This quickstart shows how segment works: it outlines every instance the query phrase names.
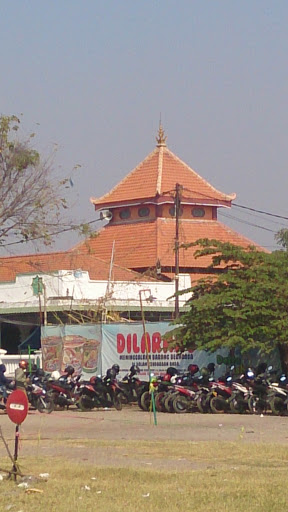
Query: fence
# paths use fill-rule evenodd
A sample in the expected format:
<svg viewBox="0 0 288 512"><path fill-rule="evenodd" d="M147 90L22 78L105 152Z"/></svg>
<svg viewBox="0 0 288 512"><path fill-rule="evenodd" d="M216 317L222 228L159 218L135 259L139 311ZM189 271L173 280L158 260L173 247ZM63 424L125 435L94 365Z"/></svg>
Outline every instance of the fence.
<svg viewBox="0 0 288 512"><path fill-rule="evenodd" d="M14 376L16 368L18 367L20 360L26 360L32 364L37 364L37 366L42 367L42 355L41 351L35 351L33 354L29 355L7 355L2 353L7 351L1 351L0 356L0 362L2 361L3 365L4 363L6 367L6 376Z"/></svg>

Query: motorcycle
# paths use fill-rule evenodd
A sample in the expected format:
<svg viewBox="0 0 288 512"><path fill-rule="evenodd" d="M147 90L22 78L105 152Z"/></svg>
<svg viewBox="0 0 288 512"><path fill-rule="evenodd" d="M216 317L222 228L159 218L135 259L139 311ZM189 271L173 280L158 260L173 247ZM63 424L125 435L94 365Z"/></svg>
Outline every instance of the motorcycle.
<svg viewBox="0 0 288 512"><path fill-rule="evenodd" d="M141 371L138 365L132 364L129 371L121 381L118 381L119 388L122 390L117 393L123 405L137 403L139 397L143 391L146 383L142 382L137 375Z"/></svg>
<svg viewBox="0 0 288 512"><path fill-rule="evenodd" d="M209 363L208 365L200 370L198 366L194 364L188 365L188 372L176 379L176 384L184 386L185 390L187 388L192 392L182 391L180 395L186 394L186 398L187 408L189 412L197 410L202 413L211 412L209 402L207 398L211 390L211 383L213 380L212 374L214 374L215 367L215 363ZM180 400L176 399L174 403L168 400L168 408L172 409L176 412L180 412L178 407ZM182 397L182 405L179 406L185 409ZM200 375L197 375L199 371Z"/></svg>
<svg viewBox="0 0 288 512"><path fill-rule="evenodd" d="M35 409L42 413L50 414L54 409L54 404L53 400L49 395L46 390L43 382L36 383L32 382L26 387L26 392L29 404ZM3 403L0 403L0 409L6 410L6 404L8 396L15 390L15 384L13 383L7 387L4 393L0 388L0 399Z"/></svg>
<svg viewBox="0 0 288 512"><path fill-rule="evenodd" d="M6 403L9 396L12 392L14 389L14 385L9 385L7 386L0 386L0 410L6 410Z"/></svg>
<svg viewBox="0 0 288 512"><path fill-rule="evenodd" d="M28 400L32 407L36 409L41 413L45 413L50 414L54 409L54 403L53 399L47 392L45 388L39 385L33 383L27 387L27 394Z"/></svg>
<svg viewBox="0 0 288 512"><path fill-rule="evenodd" d="M57 379L51 379L51 378L47 380L46 388L49 395L52 399L54 403L58 410L62 410L71 406L78 406L79 395L80 391L80 382L81 375L78 375L74 380L72 377L74 371L73 367L69 367L69 372L66 372L64 375ZM71 368L73 369L73 373L71 369Z"/></svg>
<svg viewBox="0 0 288 512"><path fill-rule="evenodd" d="M120 397L121 389L116 379L116 375L109 368L104 378L93 376L89 382L82 383L80 390L80 394L78 402L78 407L83 411L88 411L94 408L110 408L114 407L117 411L122 409L122 403Z"/></svg>
<svg viewBox="0 0 288 512"><path fill-rule="evenodd" d="M210 403L210 398L211 386L214 378L210 378L209 381L199 385L199 391L197 394L196 401L196 405L198 409L198 411L202 413L206 413L211 412Z"/></svg>
<svg viewBox="0 0 288 512"><path fill-rule="evenodd" d="M251 385L252 391L251 395L248 400L248 407L251 413L256 414L262 414L267 412L270 408L270 404L268 398L269 388L271 388L271 382L270 378L272 369L272 366L270 366L262 373L251 377Z"/></svg>
<svg viewBox="0 0 288 512"><path fill-rule="evenodd" d="M152 404L152 389L155 402L155 407L158 412L166 412L165 400L170 397L171 391L174 391L174 385L179 374L178 369L173 367L168 367L164 376L160 377L154 377L152 373L151 378L151 382L144 382L139 395L138 400L138 404L141 409L145 411L151 410Z"/></svg>
<svg viewBox="0 0 288 512"><path fill-rule="evenodd" d="M192 412L195 410L197 401L197 393L199 392L199 388L195 385L194 388L181 386L176 384L174 390L173 396L170 400L170 404L172 400L172 408L175 413L179 413Z"/></svg>
<svg viewBox="0 0 288 512"><path fill-rule="evenodd" d="M232 382L232 392L231 397L229 400L230 410L232 413L236 413L241 414L249 411L249 402L251 395L252 397L253 391L251 385L250 380L255 374L248 368L247 372L243 373L239 378Z"/></svg>
<svg viewBox="0 0 288 512"><path fill-rule="evenodd" d="M212 413L217 414L223 413L229 411L230 408L229 403L229 399L231 399L232 391L232 386L231 388L232 381L232 377L229 375L222 378L217 381L212 381L210 391L207 395L206 400L207 405L211 410Z"/></svg>
<svg viewBox="0 0 288 512"><path fill-rule="evenodd" d="M268 395L267 399L271 408L272 414L279 416L287 416L288 412L287 410L288 402L288 380L286 374L281 374L277 382L272 382L268 390Z"/></svg>
<svg viewBox="0 0 288 512"><path fill-rule="evenodd" d="M184 402L186 403L186 408L188 407L186 387L193 386L194 379L193 375L200 369L195 365L191 365L187 368L193 369L181 375L178 369L173 367L168 367L164 376L158 378L158 382L157 391L155 395L155 406L157 411L162 412L180 412L180 409L185 409ZM183 399L180 404L180 398L176 404L174 409L173 405L173 401L179 394ZM183 394L181 391L183 387ZM179 385L179 391L177 388Z"/></svg>

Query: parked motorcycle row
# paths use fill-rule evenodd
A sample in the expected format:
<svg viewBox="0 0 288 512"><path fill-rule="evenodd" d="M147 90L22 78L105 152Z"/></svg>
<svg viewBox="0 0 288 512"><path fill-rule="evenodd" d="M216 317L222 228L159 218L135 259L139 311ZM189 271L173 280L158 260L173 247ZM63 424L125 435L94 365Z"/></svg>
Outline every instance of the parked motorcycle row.
<svg viewBox="0 0 288 512"><path fill-rule="evenodd" d="M288 415L288 380L286 375L275 372L272 367L262 363L254 370L250 368L239 376L234 375L234 366L222 377L216 380L214 376L215 365L211 364L199 371L198 365L190 364L185 374L179 375L175 368L167 368L167 374L161 379L155 379L154 386L154 392L146 391L139 397L138 404L144 410L151 410L153 405L158 412L183 413L191 412L212 413L234 413L241 414L245 413L260 414L269 413L275 415Z"/></svg>
<svg viewBox="0 0 288 512"><path fill-rule="evenodd" d="M74 406L83 411L88 411L95 408L114 408L120 411L124 405L138 405L143 411L155 410L159 412L180 413L194 412L207 413L240 413L288 415L288 379L286 375L275 372L272 367L262 363L254 370L250 368L240 375L236 376L233 365L228 372L220 378L214 379L215 363L210 363L200 370L196 364L190 364L186 372L181 373L174 367L167 368L165 376L159 377L152 376L150 383L139 378L140 370L136 364L132 364L130 370L123 379L118 381L119 365L115 364L107 371L105 377L93 376L87 381L78 376L74 378L74 367L69 365L65 369L65 373L61 376L57 371L46 375L42 369L36 369L29 375L29 384L26 389L27 394L30 405L42 413L51 413L54 409L61 410ZM5 403L9 395L13 390L13 384L11 388L7 387L4 395L0 390L0 408L5 409Z"/></svg>
<svg viewBox="0 0 288 512"><path fill-rule="evenodd" d="M25 388L30 406L42 413L51 413L54 409L63 410L73 406L85 411L95 408L114 408L118 410L122 410L122 403L120 397L121 388L118 384L116 377L119 372L119 366L115 365L107 371L104 377L99 377L93 376L89 381L81 380L81 376L74 377L74 367L68 364L63 375L58 372L47 374L40 368L36 368L28 377L28 382ZM0 409L5 409L8 396L14 391L15 385L13 380L10 386L0 387Z"/></svg>

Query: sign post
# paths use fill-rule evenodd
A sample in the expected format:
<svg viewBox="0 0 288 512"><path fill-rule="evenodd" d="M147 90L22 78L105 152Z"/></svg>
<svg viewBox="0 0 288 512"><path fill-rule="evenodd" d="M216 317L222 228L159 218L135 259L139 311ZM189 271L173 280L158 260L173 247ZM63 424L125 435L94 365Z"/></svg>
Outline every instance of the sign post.
<svg viewBox="0 0 288 512"><path fill-rule="evenodd" d="M156 407L155 402L154 389L154 385L155 379L152 379L151 369L150 362L149 349L146 329L144 312L142 298L142 293L144 293L149 292L149 296L146 300L150 302L154 300L154 297L151 296L151 290L149 289L140 289L139 292L140 303L142 320L143 326L143 332L145 340L145 347L149 377L149 392L151 395L151 397L150 412L152 407L154 419L154 425L157 425Z"/></svg>
<svg viewBox="0 0 288 512"><path fill-rule="evenodd" d="M18 457L19 439L19 427L21 423L25 420L28 413L28 407L29 407L27 395L24 390L19 389L14 391L13 391L7 400L6 406L6 410L9 418L12 422L16 424L15 435L14 456L13 461L13 465L12 470L10 476L14 474L14 479L15 481L18 471L18 465L17 461Z"/></svg>

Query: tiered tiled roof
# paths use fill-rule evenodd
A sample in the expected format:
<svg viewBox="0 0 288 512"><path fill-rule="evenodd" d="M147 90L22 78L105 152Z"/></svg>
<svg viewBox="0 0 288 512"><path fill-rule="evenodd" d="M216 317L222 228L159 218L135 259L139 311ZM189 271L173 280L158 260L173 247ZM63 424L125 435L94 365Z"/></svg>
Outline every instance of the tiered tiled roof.
<svg viewBox="0 0 288 512"><path fill-rule="evenodd" d="M100 198L91 198L91 202L94 204L96 209L103 208L108 206L112 208L121 204L131 204L148 199L156 200L164 196L167 202L169 202L169 192L174 191L176 182L180 183L184 186L182 202L186 201L196 204L205 204L221 206L231 206L231 201L237 196L234 194L227 195L217 190L174 154L164 145L157 145L157 147L133 170L118 184L109 192ZM170 202L173 201L170 194Z"/></svg>
<svg viewBox="0 0 288 512"><path fill-rule="evenodd" d="M88 271L91 280L108 280L110 268L109 256L105 262L94 254L86 254L75 252L61 252L41 254L33 254L22 256L16 256L0 258L0 281L15 281L16 274L32 273L30 274L55 272L59 270L76 270L80 269L84 271ZM118 281L141 281L147 279L140 274L116 264L113 266L112 279Z"/></svg>
<svg viewBox="0 0 288 512"><path fill-rule="evenodd" d="M175 263L174 241L175 235L175 219L158 218L154 221L143 223L130 223L119 225L108 225L100 230L97 236L74 250L85 251L96 255L101 254L102 259L109 259L114 241L114 261L118 264L124 264L129 268L137 269L154 268L158 259L161 263L161 267L168 267L173 268ZM182 220L179 226L179 243L191 243L203 238L215 239L246 247L256 244L218 221L196 220ZM196 259L193 255L197 247L192 247L188 249L180 248L179 257L179 266L183 268L205 268L212 262L209 256Z"/></svg>
<svg viewBox="0 0 288 512"><path fill-rule="evenodd" d="M217 190L167 148L163 130L160 125L156 148L133 170L109 192L100 198L91 200L96 210L109 209L113 212L113 220L98 232L98 236L76 247L78 251L89 251L105 259L109 258L114 244L114 258L115 262L140 271L156 267L158 263L168 276L170 267L172 277L175 270L175 218L167 216L167 204L174 204L175 197L176 183L181 184L181 204L186 212L179 221L179 243L192 243L201 238L217 239L223 242L228 242L245 247L256 244L221 223L217 221L217 207L230 207L235 194L227 195ZM158 213L148 219L137 219L135 215L128 219L119 222L119 207L135 208L142 204L149 205L160 205L166 204L166 214ZM194 253L197 248L193 247L186 250L182 248L179 253L179 263L180 271L197 274L197 269L204 269L212 262L210 257L195 259ZM206 219L189 217L190 205L207 206Z"/></svg>

